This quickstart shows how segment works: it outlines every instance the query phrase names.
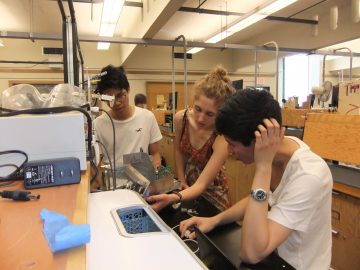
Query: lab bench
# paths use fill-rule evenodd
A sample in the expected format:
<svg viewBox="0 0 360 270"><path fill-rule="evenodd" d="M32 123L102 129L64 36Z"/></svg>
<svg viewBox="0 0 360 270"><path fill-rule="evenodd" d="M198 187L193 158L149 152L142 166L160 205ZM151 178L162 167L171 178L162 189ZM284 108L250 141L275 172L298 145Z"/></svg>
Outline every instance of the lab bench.
<svg viewBox="0 0 360 270"><path fill-rule="evenodd" d="M273 253L257 264L253 265L242 263L239 256L240 248L241 226L236 223L231 223L229 224L217 227L207 234L213 243L231 262L235 266L240 270L255 269L265 269L269 270L276 269L295 269L275 253ZM181 207L175 211L172 207L168 207L162 210L159 214L161 217L169 227L173 228L178 225L181 221L191 217L192 211L196 211L199 216L209 217L218 214L220 211L204 198L201 197L191 202L183 202ZM190 214L187 213L190 208Z"/></svg>
<svg viewBox="0 0 360 270"><path fill-rule="evenodd" d="M83 224L87 223L87 210L89 187L89 169L81 174L81 182L78 184L68 185L39 189L32 189L31 193L40 195L40 200L24 201L15 201L8 199L0 199L0 233L1 237L0 252L1 270L25 269L48 270L55 269L78 270L86 269L86 251L85 246L71 249L53 254L50 249L42 231L43 223L40 218L40 213L43 208L65 215L74 224ZM17 181L14 186L0 187L0 191L7 190L24 190L24 186L23 181Z"/></svg>

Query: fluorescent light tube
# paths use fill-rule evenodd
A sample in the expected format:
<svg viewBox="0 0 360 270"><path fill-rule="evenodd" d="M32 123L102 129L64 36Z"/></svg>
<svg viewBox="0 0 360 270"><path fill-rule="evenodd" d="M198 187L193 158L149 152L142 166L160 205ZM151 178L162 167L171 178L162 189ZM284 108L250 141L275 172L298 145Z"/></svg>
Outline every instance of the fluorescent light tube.
<svg viewBox="0 0 360 270"><path fill-rule="evenodd" d="M123 0L104 0L102 12L101 21L99 32L99 36L112 37L114 36L115 31L117 23L121 13L121 11L125 1ZM110 43L106 42L99 42L97 46L98 50L106 50L110 47Z"/></svg>
<svg viewBox="0 0 360 270"><path fill-rule="evenodd" d="M108 37L112 37L115 31L116 25L116 24L105 23L101 23L100 27L99 36Z"/></svg>
<svg viewBox="0 0 360 270"><path fill-rule="evenodd" d="M104 0L103 8L102 13L101 22L104 23L112 23L116 24L120 16L122 8L124 4L124 0Z"/></svg>
<svg viewBox="0 0 360 270"><path fill-rule="evenodd" d="M258 9L254 9L252 13L247 16L243 17L240 21L231 26L226 30L222 32L217 34L204 42L207 43L216 43L242 30L276 12L280 10L297 1L298 0L276 0L265 6ZM195 47L188 51L188 53L197 53L205 48L201 48Z"/></svg>
<svg viewBox="0 0 360 270"><path fill-rule="evenodd" d="M110 43L108 42L98 42L97 45L97 50L108 50L110 46Z"/></svg>

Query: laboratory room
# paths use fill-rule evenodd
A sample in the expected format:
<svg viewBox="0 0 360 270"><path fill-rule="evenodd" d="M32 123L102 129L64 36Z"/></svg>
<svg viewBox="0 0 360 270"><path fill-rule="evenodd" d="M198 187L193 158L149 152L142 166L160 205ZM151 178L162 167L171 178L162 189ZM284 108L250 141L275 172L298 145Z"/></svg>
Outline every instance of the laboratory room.
<svg viewBox="0 0 360 270"><path fill-rule="evenodd" d="M33 270L204 269L226 270L241 269L355 270L360 268L360 0L47 0L0 0L0 270L29 269Z"/></svg>

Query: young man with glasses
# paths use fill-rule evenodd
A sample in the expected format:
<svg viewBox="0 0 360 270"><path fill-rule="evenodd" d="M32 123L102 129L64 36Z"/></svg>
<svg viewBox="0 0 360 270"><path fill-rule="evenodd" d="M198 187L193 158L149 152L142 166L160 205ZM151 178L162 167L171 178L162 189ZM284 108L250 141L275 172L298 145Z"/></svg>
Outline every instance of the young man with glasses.
<svg viewBox="0 0 360 270"><path fill-rule="evenodd" d="M113 121L115 129L115 149L113 149L113 127L108 115L103 114L95 119L94 123L97 139L104 144L111 159L115 150L116 166L123 164L123 155L142 151L148 153L152 156L155 169L161 164L161 157L158 143L162 138L156 119L152 112L129 104L129 94L130 88L128 80L122 67L115 67L109 64L100 71L106 73L97 84L97 92L115 97L113 104L108 103L110 109L108 112ZM105 154L104 161L109 162Z"/></svg>

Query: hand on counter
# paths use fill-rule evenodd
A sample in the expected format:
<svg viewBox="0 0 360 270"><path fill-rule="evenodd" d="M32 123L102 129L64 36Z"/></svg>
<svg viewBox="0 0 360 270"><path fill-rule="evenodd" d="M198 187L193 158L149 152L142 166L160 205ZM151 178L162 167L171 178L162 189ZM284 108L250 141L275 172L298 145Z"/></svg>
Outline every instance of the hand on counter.
<svg viewBox="0 0 360 270"><path fill-rule="evenodd" d="M151 204L151 208L155 211L158 212L164 208L165 207L171 204L176 202L178 199L177 195L173 194L161 194L159 195L153 195L145 198L148 203Z"/></svg>
<svg viewBox="0 0 360 270"><path fill-rule="evenodd" d="M202 232L206 233L212 230L216 227L217 223L214 217L191 217L191 218L180 222L179 231L180 229L181 237L184 237L186 232L188 231L188 229L194 226L198 227ZM191 232L187 237L187 238L192 239L196 238L195 232Z"/></svg>

